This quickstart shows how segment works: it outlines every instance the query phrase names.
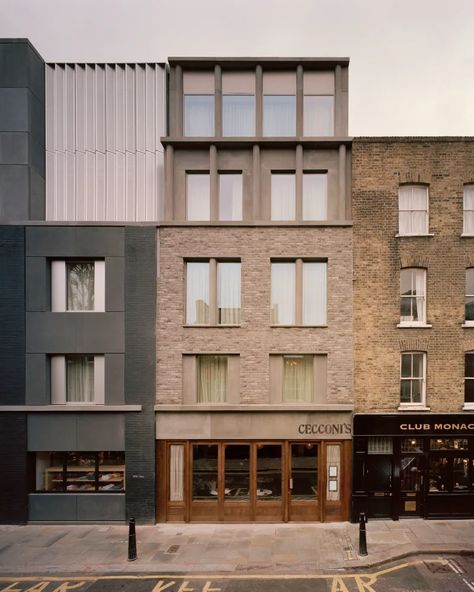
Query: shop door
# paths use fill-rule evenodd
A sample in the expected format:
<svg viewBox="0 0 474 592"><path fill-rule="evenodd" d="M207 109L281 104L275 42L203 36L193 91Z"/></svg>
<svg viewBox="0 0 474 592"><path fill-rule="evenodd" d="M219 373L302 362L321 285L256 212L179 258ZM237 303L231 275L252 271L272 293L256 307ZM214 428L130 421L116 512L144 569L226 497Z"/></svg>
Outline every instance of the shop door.
<svg viewBox="0 0 474 592"><path fill-rule="evenodd" d="M288 517L290 521L319 521L321 518L320 513L320 498L318 472L318 457L319 447L316 442L309 442L305 443L289 443L289 484L288 507Z"/></svg>
<svg viewBox="0 0 474 592"><path fill-rule="evenodd" d="M223 505L223 519L226 521L249 521L251 517L251 505L250 501L254 496L254 480L250 480L251 453L250 455L251 448L250 444L242 444L224 444L223 449L224 455L223 464L224 462Z"/></svg>
<svg viewBox="0 0 474 592"><path fill-rule="evenodd" d="M421 439L411 438L409 439L402 439L401 444L400 469L400 516L422 516L423 511L424 469L423 442Z"/></svg>
<svg viewBox="0 0 474 592"><path fill-rule="evenodd" d="M369 516L374 517L391 517L392 493L392 457L387 455L376 455L369 455L367 459L367 488L369 495Z"/></svg>
<svg viewBox="0 0 474 592"><path fill-rule="evenodd" d="M283 507L283 447L281 443L257 443L255 447L256 462L255 515L255 520L261 522L276 522L284 520Z"/></svg>

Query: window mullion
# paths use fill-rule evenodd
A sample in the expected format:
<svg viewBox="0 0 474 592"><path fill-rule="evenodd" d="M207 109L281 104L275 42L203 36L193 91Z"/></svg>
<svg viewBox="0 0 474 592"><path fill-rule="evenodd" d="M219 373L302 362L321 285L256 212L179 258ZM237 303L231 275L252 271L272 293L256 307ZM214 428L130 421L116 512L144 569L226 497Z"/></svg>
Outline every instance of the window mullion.
<svg viewBox="0 0 474 592"><path fill-rule="evenodd" d="M303 262L301 258L297 258L295 264L296 267L295 272L295 325L302 325L303 323Z"/></svg>
<svg viewBox="0 0 474 592"><path fill-rule="evenodd" d="M217 325L217 266L217 262L215 258L211 258L209 262L210 269L209 270L210 292L209 296L210 302L210 316L209 321L210 325Z"/></svg>
<svg viewBox="0 0 474 592"><path fill-rule="evenodd" d="M302 205L303 197L303 161L304 163L303 154L303 146L299 143L296 148L296 158L295 181L295 220L299 222L303 219L303 209Z"/></svg>

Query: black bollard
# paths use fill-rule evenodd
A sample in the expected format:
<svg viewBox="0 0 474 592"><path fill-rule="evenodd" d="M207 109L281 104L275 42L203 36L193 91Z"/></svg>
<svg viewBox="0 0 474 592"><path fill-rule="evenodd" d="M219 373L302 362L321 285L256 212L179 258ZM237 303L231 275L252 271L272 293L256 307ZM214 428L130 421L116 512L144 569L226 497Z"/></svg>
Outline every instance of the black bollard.
<svg viewBox="0 0 474 592"><path fill-rule="evenodd" d="M137 559L136 535L135 526L135 519L131 518L129 521L128 549L128 561L133 561Z"/></svg>
<svg viewBox="0 0 474 592"><path fill-rule="evenodd" d="M360 513L359 516L359 556L367 556L368 554L367 548L366 527L367 518L365 513Z"/></svg>

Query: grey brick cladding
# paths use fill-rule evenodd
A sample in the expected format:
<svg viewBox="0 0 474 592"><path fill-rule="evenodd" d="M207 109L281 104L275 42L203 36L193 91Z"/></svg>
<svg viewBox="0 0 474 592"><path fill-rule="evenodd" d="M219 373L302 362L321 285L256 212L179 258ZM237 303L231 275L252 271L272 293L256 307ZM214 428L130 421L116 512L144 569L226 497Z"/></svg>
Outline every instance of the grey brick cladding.
<svg viewBox="0 0 474 592"><path fill-rule="evenodd" d="M348 227L284 227L161 227L160 232L160 269L158 285L157 342L157 403L168 404L182 402L182 353L240 353L241 404L270 403L269 353L328 353L328 403L352 403L352 229ZM184 259L198 257L235 257L241 259L242 324L240 328L184 327ZM274 258L328 258L328 326L324 328L276 328L270 326L270 291L271 279L270 260Z"/></svg>
<svg viewBox="0 0 474 592"><path fill-rule="evenodd" d="M464 312L465 268L474 265L474 238L461 238L463 227L463 184L474 181L474 138L358 138L353 143L353 188L354 254L354 391L355 409L359 412L395 412L399 404L400 378L400 351L418 350L427 352L427 378L426 403L433 412L460 412L463 404L464 351L474 350L474 329L462 328ZM396 328L399 321L399 269L408 265L427 268L427 322L433 325L431 329ZM429 231L435 236L403 238L398 237L398 193L399 183L419 182L429 184Z"/></svg>

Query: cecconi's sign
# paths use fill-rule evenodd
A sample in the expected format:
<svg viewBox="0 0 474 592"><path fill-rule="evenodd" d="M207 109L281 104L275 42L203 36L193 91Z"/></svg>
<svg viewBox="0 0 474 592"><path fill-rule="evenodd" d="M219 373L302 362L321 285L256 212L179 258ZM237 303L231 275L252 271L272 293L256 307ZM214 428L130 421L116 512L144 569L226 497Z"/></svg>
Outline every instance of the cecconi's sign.
<svg viewBox="0 0 474 592"><path fill-rule="evenodd" d="M468 431L474 431L474 423L400 423L400 429L404 431L455 431L459 432Z"/></svg>
<svg viewBox="0 0 474 592"><path fill-rule="evenodd" d="M317 434L322 435L351 435L351 424L349 423L316 424L308 424L299 424L298 429L299 434L304 435L313 435Z"/></svg>

